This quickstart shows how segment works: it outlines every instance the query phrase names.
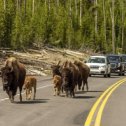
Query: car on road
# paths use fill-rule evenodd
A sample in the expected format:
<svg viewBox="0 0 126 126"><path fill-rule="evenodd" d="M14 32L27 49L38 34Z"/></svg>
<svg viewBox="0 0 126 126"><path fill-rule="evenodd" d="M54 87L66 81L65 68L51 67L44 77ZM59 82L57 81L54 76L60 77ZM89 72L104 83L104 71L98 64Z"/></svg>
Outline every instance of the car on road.
<svg viewBox="0 0 126 126"><path fill-rule="evenodd" d="M124 73L125 75L126 71L126 54L119 55L121 56L122 65L124 68L123 67Z"/></svg>
<svg viewBox="0 0 126 126"><path fill-rule="evenodd" d="M122 75L124 75L125 71L125 66L123 62L124 61L126 60L125 57L118 55L113 54L109 54L108 56L107 54L107 57L111 65L111 73L117 73L121 76Z"/></svg>
<svg viewBox="0 0 126 126"><path fill-rule="evenodd" d="M111 75L111 66L107 58L107 56L90 56L88 60L89 61L84 62L89 66L90 70L90 76L93 75L104 75L104 77L110 77Z"/></svg>

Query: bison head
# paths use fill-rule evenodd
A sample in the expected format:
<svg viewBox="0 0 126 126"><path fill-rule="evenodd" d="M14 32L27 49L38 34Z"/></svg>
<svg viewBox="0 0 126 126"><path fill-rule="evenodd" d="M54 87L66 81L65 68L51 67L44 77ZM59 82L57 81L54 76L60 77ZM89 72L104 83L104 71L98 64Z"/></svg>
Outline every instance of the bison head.
<svg viewBox="0 0 126 126"><path fill-rule="evenodd" d="M13 98L11 88L13 88L12 85L14 77L14 73L12 72L10 67L5 67L1 68L1 74L3 86L3 90L6 91L9 96L9 97L11 100L12 102Z"/></svg>
<svg viewBox="0 0 126 126"><path fill-rule="evenodd" d="M53 77L56 75L60 75L61 77L60 66L58 65L53 65L51 66Z"/></svg>
<svg viewBox="0 0 126 126"><path fill-rule="evenodd" d="M9 57L5 62L5 66L10 68L11 72L14 71L16 65L16 68L18 66L18 62L16 58L14 57Z"/></svg>
<svg viewBox="0 0 126 126"><path fill-rule="evenodd" d="M1 68L1 74L3 86L4 91L5 90L7 90L7 89L10 85L12 82L13 77L12 76L11 68L9 67L5 67Z"/></svg>
<svg viewBox="0 0 126 126"><path fill-rule="evenodd" d="M71 69L66 67L67 68L63 68L62 71L62 84L64 90L65 90L67 97L68 95L68 91L70 91L70 88L72 84L72 80L73 76L71 75L73 75Z"/></svg>

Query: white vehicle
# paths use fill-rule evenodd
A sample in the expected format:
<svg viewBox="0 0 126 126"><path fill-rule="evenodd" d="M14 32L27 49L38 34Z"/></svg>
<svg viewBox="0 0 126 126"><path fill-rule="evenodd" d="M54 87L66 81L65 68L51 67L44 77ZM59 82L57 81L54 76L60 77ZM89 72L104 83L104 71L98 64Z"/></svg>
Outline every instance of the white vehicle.
<svg viewBox="0 0 126 126"><path fill-rule="evenodd" d="M90 56L89 60L85 63L89 66L90 70L90 76L93 75L104 75L104 77L110 77L111 75L111 66L107 58L107 56Z"/></svg>

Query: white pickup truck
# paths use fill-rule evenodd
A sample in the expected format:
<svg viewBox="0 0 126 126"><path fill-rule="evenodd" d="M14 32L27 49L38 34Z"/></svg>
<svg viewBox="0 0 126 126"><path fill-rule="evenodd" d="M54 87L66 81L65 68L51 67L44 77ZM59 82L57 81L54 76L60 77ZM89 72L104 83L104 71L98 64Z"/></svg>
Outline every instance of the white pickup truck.
<svg viewBox="0 0 126 126"><path fill-rule="evenodd" d="M111 75L111 66L107 58L107 56L90 56L88 60L87 62L86 60L86 64L89 66L90 70L90 76L93 75L104 75L104 77L110 77Z"/></svg>

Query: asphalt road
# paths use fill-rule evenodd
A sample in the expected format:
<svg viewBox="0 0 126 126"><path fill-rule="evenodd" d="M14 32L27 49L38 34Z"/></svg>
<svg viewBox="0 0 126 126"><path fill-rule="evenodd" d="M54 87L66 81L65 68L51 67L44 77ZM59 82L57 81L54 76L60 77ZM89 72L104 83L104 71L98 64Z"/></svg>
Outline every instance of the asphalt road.
<svg viewBox="0 0 126 126"><path fill-rule="evenodd" d="M15 103L10 103L6 94L2 89L1 81L0 84L0 126L82 126L84 125L90 111L94 104L104 91L109 87L118 81L126 77L113 76L110 78L105 78L101 76L92 76L94 77L89 77L89 92L85 92L79 91L76 92L76 97L74 98L68 98L64 97L64 94L60 97L53 96L53 92L52 81L49 77L37 77L38 82L37 85L37 91L36 100L31 100L29 101L25 100L25 94L23 94L23 102L21 103L19 102L19 98L18 94L15 98ZM126 121L125 117L126 113L126 102L125 98L126 86L126 82L124 82L124 84L119 86L111 95L108 99L103 111L102 116L101 122L102 126L124 126L126 125ZM95 119L96 119L96 114L91 121L92 124ZM98 109L95 111L99 111ZM99 107L100 109L100 104Z"/></svg>

